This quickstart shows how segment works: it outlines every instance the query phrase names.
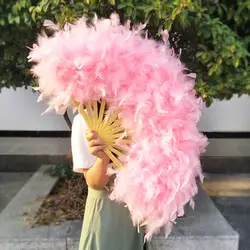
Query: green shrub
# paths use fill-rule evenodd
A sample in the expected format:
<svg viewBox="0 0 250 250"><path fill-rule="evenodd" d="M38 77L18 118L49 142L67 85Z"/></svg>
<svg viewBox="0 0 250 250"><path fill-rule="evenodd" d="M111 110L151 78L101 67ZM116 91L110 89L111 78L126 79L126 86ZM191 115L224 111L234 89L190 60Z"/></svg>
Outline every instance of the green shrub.
<svg viewBox="0 0 250 250"><path fill-rule="evenodd" d="M146 22L149 35L157 39L160 30L165 29L169 30L171 44L177 53L182 49L181 59L190 70L197 73L197 80L196 89L198 94L202 96L209 106L213 98L228 99L234 94L250 94L250 68L249 64L250 20L250 1L202 0L157 0L151 1L131 0L127 1L109 0L39 0L33 1L29 0L9 1L0 0L0 35L0 56L1 60L0 67L0 87L17 87L31 84L31 79L27 73L29 68L26 58L28 51L24 46L31 46L35 39L36 34L41 28L44 19L50 19L62 25L66 22L73 22L83 15L90 17L95 13L103 17L107 17L114 11L120 14L122 20L130 19L134 22Z"/></svg>
<svg viewBox="0 0 250 250"><path fill-rule="evenodd" d="M57 165L47 169L45 173L46 173L54 177L57 177L65 179L70 179L72 178L74 174L72 165L70 164L59 164Z"/></svg>

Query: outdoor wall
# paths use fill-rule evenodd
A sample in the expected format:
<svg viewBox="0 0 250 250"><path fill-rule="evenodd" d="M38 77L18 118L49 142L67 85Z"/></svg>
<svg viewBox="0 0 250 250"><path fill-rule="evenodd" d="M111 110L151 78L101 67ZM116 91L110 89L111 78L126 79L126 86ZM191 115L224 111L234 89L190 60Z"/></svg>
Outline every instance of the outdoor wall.
<svg viewBox="0 0 250 250"><path fill-rule="evenodd" d="M46 109L46 103L37 103L36 100L38 95L32 92L30 88L27 90L19 88L16 91L4 88L0 94L0 130L17 130L40 131L62 131L69 130L62 116L52 114L48 114L41 117L41 113ZM250 97L246 96L242 96L241 98L234 97L229 101L217 101L204 111L199 127L201 131L210 132L250 132L250 114L249 110L250 104ZM71 118L72 114L70 114Z"/></svg>
<svg viewBox="0 0 250 250"><path fill-rule="evenodd" d="M229 100L223 101L215 101L210 107L205 109L202 116L199 126L200 130L206 132L250 132L250 114L249 110L250 104L250 96L245 95L240 97L235 96Z"/></svg>
<svg viewBox="0 0 250 250"><path fill-rule="evenodd" d="M0 98L0 130L16 130L39 131L63 131L68 130L67 125L63 117L55 114L51 113L41 116L41 114L45 111L47 107L45 103L37 103L38 94L33 92L31 88L27 89L27 90L19 88L15 91L11 89L5 89L1 91Z"/></svg>

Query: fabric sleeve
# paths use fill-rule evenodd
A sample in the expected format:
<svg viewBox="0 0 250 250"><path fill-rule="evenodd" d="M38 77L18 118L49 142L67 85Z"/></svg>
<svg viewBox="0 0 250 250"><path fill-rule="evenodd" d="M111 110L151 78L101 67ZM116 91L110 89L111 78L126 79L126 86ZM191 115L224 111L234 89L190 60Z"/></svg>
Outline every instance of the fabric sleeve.
<svg viewBox="0 0 250 250"><path fill-rule="evenodd" d="M84 120L79 113L78 115L76 115L73 121L72 127L71 140L72 155L73 163L73 170L74 172L83 173L83 169L88 169L92 167L95 162L96 158L92 155L88 153L87 142L86 138L85 137L85 131L87 128L87 126Z"/></svg>

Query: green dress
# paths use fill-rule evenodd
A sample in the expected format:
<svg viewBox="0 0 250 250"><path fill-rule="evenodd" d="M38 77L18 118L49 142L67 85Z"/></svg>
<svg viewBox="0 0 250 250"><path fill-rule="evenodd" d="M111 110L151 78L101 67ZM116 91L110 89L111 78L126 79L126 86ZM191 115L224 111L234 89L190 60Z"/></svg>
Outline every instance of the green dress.
<svg viewBox="0 0 250 250"><path fill-rule="evenodd" d="M80 242L79 250L149 250L149 245L144 244L144 234L141 229L139 233L137 228L133 226L128 209L121 205L112 201L108 197L108 191L102 190L96 190L89 188L88 193L82 230Z"/></svg>

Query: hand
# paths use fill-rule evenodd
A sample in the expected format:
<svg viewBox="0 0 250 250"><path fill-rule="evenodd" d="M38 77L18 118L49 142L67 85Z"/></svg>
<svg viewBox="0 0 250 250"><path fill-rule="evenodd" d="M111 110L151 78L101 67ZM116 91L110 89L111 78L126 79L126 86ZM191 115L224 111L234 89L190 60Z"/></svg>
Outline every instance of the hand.
<svg viewBox="0 0 250 250"><path fill-rule="evenodd" d="M109 161L109 157L105 154L103 150L107 147L99 137L96 131L91 130L87 130L86 133L86 138L88 142L88 147L89 153L103 160L108 161Z"/></svg>

